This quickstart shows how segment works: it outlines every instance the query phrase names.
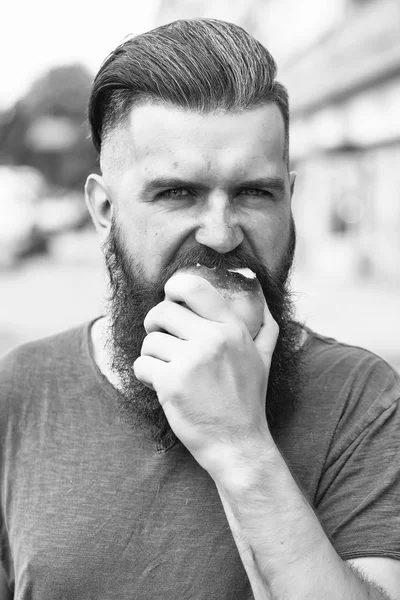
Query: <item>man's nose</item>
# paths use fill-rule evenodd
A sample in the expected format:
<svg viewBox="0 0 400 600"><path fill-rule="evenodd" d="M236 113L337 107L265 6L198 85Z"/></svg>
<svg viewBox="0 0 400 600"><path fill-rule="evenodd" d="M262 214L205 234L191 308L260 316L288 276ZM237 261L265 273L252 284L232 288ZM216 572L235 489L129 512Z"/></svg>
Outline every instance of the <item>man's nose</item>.
<svg viewBox="0 0 400 600"><path fill-rule="evenodd" d="M234 208L227 194L214 194L209 197L206 205L203 209L200 219L200 224L197 228L195 238L198 243L208 247L222 254L233 250L243 242L243 232Z"/></svg>

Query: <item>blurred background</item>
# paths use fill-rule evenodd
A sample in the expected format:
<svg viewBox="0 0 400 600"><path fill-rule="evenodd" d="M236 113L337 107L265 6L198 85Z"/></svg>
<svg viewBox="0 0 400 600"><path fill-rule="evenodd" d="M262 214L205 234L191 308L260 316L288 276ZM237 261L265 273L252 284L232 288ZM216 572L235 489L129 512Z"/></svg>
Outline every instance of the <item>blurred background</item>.
<svg viewBox="0 0 400 600"><path fill-rule="evenodd" d="M145 4L116 0L103 12L95 0L71 1L65 7L41 0L32 3L15 1L2 6L0 117L0 354L20 343L59 331L98 315L103 310L105 293L102 254L84 203L83 188L87 173L98 171L97 160L88 137L86 107L92 79L107 54L129 34L137 34L178 18L206 16L233 21L254 34L273 54L279 66L279 80L288 87L291 100L291 163L298 176L293 205L298 234L298 249L292 285L299 317L320 332L371 349L400 370L400 6L399 0L174 0L149 0Z"/></svg>

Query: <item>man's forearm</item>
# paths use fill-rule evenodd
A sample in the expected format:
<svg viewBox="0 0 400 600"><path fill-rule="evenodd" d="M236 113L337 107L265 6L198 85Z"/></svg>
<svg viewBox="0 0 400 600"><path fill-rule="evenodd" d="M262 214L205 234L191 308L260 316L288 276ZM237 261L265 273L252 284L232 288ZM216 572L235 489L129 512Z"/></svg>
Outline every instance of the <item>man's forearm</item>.
<svg viewBox="0 0 400 600"><path fill-rule="evenodd" d="M355 574L337 554L325 533L316 515L302 494L279 451L275 449L262 451L256 456L239 457L226 470L226 474L214 479L233 535L253 590L255 600L283 600L289 598L299 600L323 599L328 600L388 600L389 596L380 591L378 587L363 580Z"/></svg>

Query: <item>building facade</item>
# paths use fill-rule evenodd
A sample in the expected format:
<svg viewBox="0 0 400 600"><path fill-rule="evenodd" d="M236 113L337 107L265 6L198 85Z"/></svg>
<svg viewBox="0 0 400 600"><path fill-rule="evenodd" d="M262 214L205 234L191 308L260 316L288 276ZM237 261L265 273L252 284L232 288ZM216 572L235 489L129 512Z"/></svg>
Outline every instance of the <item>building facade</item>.
<svg viewBox="0 0 400 600"><path fill-rule="evenodd" d="M299 261L307 268L322 273L331 272L337 276L365 277L400 280L400 4L395 0L347 2L342 18L319 41L288 61L281 72L281 79L288 87L291 99L291 155L293 168L299 172L294 208L299 236Z"/></svg>

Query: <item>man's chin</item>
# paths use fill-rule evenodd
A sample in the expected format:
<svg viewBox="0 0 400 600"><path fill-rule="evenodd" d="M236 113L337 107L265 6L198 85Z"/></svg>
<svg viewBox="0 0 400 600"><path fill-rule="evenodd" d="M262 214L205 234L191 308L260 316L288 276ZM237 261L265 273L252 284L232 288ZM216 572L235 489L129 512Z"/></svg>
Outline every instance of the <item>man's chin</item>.
<svg viewBox="0 0 400 600"><path fill-rule="evenodd" d="M164 412L158 400L157 393L133 377L130 382L125 382L119 392L117 403L118 403L118 409L122 422L126 424L130 429L140 431L148 441L160 441L170 429L169 425Z"/></svg>

